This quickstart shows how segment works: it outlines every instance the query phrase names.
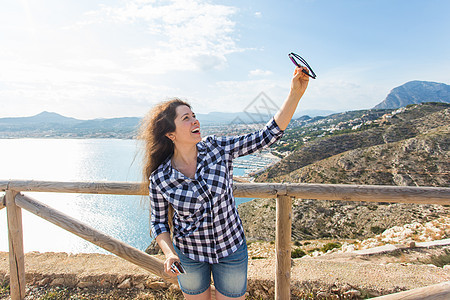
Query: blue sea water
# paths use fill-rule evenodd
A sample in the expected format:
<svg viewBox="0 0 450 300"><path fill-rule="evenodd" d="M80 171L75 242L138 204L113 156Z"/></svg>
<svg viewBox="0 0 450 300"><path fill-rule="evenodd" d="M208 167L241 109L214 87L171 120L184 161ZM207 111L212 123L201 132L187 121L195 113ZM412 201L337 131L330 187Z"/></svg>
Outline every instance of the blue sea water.
<svg viewBox="0 0 450 300"><path fill-rule="evenodd" d="M0 165L0 180L18 179L25 180L80 181L129 181L134 182L141 181L139 143L134 140L104 139L0 139L0 155L3 159ZM149 234L149 221L148 198L141 196L102 195L58 193L24 193L76 219L77 219L106 234L118 239L140 250L144 250L152 240ZM22 209L23 220L24 246L25 252L36 251L43 252L106 253L106 251ZM8 251L6 209L1 209L0 214L0 251ZM244 175L244 169L234 168L234 175ZM236 198L237 205L252 199L246 198Z"/></svg>

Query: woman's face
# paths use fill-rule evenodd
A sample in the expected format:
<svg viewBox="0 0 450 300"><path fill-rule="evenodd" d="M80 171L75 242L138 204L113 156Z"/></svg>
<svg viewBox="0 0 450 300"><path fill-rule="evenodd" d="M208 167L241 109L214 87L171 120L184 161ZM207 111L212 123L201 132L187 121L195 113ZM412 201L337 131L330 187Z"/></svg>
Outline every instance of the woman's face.
<svg viewBox="0 0 450 300"><path fill-rule="evenodd" d="M166 134L176 145L189 144L196 144L201 141L200 124L195 115L189 107L185 105L181 105L176 108L176 116L174 121L176 128L174 132Z"/></svg>

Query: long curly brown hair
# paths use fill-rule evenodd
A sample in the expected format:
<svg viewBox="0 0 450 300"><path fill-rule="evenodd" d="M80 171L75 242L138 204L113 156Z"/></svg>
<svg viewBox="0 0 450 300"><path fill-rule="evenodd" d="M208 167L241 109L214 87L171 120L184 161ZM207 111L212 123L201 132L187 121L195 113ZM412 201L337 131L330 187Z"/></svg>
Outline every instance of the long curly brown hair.
<svg viewBox="0 0 450 300"><path fill-rule="evenodd" d="M143 164L142 173L143 177L142 188L144 190L148 190L150 175L158 166L174 153L174 143L165 135L168 133L174 132L176 128L174 121L176 117L176 109L178 106L185 105L191 108L189 104L177 98L175 98L168 101L162 102L153 107L143 119L140 126L139 133L137 138L144 142Z"/></svg>

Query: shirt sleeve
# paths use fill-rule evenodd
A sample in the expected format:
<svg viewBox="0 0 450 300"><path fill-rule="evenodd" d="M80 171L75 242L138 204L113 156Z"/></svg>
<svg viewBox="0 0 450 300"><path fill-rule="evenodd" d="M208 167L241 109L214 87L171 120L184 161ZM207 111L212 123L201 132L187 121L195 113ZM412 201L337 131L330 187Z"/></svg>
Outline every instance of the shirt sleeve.
<svg viewBox="0 0 450 300"><path fill-rule="evenodd" d="M234 158L246 155L253 153L258 150L268 147L274 143L281 138L284 132L285 131L281 130L273 118L262 128L262 129L252 133L244 135L239 136L225 137L218 137L217 142L222 145L225 149L225 151L229 152L232 156Z"/></svg>
<svg viewBox="0 0 450 300"><path fill-rule="evenodd" d="M151 224L151 232L153 237L157 237L160 234L166 232L170 232L168 224L169 204L164 198L162 194L158 191L157 186L155 182L153 177L150 178L149 193L150 198L151 218L150 222Z"/></svg>

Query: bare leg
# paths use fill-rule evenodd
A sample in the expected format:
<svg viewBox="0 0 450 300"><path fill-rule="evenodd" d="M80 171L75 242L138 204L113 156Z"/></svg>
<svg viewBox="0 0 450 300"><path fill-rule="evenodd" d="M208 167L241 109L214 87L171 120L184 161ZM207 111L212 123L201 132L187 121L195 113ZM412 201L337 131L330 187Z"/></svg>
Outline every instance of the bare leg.
<svg viewBox="0 0 450 300"><path fill-rule="evenodd" d="M245 299L245 295L242 296L237 298L233 298L225 296L216 290L215 292L216 298L216 300L243 300Z"/></svg>
<svg viewBox="0 0 450 300"><path fill-rule="evenodd" d="M208 288L206 291L200 294L196 295L191 295L183 293L184 296L186 300L211 300L211 288Z"/></svg>

